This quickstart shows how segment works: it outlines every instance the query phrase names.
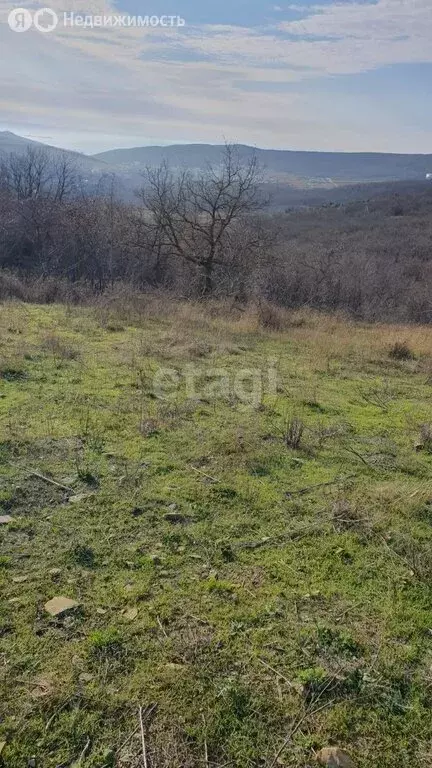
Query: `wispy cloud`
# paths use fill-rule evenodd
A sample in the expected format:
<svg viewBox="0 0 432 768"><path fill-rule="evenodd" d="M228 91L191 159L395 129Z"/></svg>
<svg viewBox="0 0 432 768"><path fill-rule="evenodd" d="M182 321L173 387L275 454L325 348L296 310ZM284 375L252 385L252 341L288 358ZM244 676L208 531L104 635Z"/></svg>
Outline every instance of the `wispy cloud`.
<svg viewBox="0 0 432 768"><path fill-rule="evenodd" d="M10 6L6 0L0 0L0 46L9 66L0 73L0 113L5 127L32 125L61 138L62 131L70 136L76 126L79 147L94 147L98 133L100 145L153 140L189 140L220 141L223 137L267 145L308 147L312 148L383 149L389 146L388 128L395 125L395 113L381 116L378 103L363 93L356 106L349 91L355 76L394 65L432 64L432 18L430 0L387 0L279 7L275 17L263 27L233 24L194 24L191 18L182 29L97 28L59 28L46 36L36 30L16 35L5 23ZM107 14L123 12L105 0L71 0L52 0L51 5L60 15L64 10ZM428 126L407 126L401 112L397 114L399 133L389 145L406 150L408 142L429 142ZM346 86L336 92L330 83L335 76L345 78ZM88 131L88 144L83 146L82 135ZM350 104L351 112L340 107Z"/></svg>

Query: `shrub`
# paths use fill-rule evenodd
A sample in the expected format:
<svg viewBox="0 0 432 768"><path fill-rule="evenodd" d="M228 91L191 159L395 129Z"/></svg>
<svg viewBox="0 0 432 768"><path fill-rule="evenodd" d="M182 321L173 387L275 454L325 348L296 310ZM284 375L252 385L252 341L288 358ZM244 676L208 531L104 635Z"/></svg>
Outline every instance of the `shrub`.
<svg viewBox="0 0 432 768"><path fill-rule="evenodd" d="M71 550L70 557L72 561L83 567L89 568L93 568L95 564L95 556L94 552L92 548L85 545L78 544Z"/></svg>
<svg viewBox="0 0 432 768"><path fill-rule="evenodd" d="M277 331L282 329L284 325L284 314L283 310L270 303L260 301L258 307L258 312L259 324L266 329Z"/></svg>
<svg viewBox="0 0 432 768"><path fill-rule="evenodd" d="M406 341L400 342L398 341L393 344L394 345L390 348L389 355L392 359L400 361L409 360L415 359L415 354L410 348Z"/></svg>
<svg viewBox="0 0 432 768"><path fill-rule="evenodd" d="M426 423L421 425L420 430L420 435L419 440L416 445L417 450L424 450L428 452L428 453L432 453L432 424Z"/></svg>
<svg viewBox="0 0 432 768"><path fill-rule="evenodd" d="M1 378L7 381L18 381L22 380L26 378L26 373L24 370L14 366L8 366L0 369L0 378Z"/></svg>
<svg viewBox="0 0 432 768"><path fill-rule="evenodd" d="M284 435L284 440L288 448L299 449L302 439L304 430L304 424L300 418L293 416L286 419Z"/></svg>
<svg viewBox="0 0 432 768"><path fill-rule="evenodd" d="M41 347L46 351L51 353L55 359L68 360L76 360L80 353L71 345L63 340L55 334L49 334L44 340Z"/></svg>

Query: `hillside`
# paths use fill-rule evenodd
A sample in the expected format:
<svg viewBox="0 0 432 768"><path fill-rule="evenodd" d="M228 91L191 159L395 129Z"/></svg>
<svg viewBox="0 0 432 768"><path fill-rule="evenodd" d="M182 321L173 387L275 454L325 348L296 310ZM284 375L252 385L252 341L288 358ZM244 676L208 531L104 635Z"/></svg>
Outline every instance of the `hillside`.
<svg viewBox="0 0 432 768"><path fill-rule="evenodd" d="M265 184L270 185L278 201L274 203L275 208L288 205L319 204L328 200L343 200L364 197L368 190L357 189L365 184L409 182L423 183L427 173L432 171L432 155L324 152L303 152L284 150L267 150L238 144L238 153L247 162L254 153L262 170ZM138 147L127 149L114 149L91 156L54 147L30 140L6 131L0 133L0 156L11 152L22 153L29 147L45 148L52 154L65 153L86 173L98 174L115 173L119 180L122 196L128 200L134 199L134 191L142 182L141 172L148 166L156 167L166 160L173 170L189 169L195 171L203 170L210 164L217 165L221 160L224 146L200 144Z"/></svg>
<svg viewBox="0 0 432 768"><path fill-rule="evenodd" d="M230 312L228 304L186 305L147 296L101 302L96 307L0 305L0 580L3 597L0 630L1 675L0 734L2 756L8 768L30 765L100 768L144 765L138 706L142 707L147 764L160 768L199 768L209 766L305 768L316 764L316 752L333 744L351 756L355 768L429 768L431 736L432 428L430 423L431 327L361 325L308 312L283 314L280 331L264 330L255 311ZM54 598L72 600L63 611Z"/></svg>
<svg viewBox="0 0 432 768"><path fill-rule="evenodd" d="M20 155L26 153L29 148L42 149L54 156L61 155L66 155L79 168L84 171L94 171L102 173L106 168L105 163L102 161L84 154L56 147L19 136L9 131L0 131L0 156L12 153Z"/></svg>
<svg viewBox="0 0 432 768"><path fill-rule="evenodd" d="M268 150L238 145L239 154L247 160L254 152L268 179L277 180L288 180L325 186L334 183L362 182L396 180L424 180L426 173L432 170L432 155L421 155L366 153L314 152L279 150ZM125 171L148 165L157 167L164 159L172 166L199 169L205 168L207 163L219 163L224 149L223 145L177 145L165 147L152 146L127 149L116 149L95 155L96 158Z"/></svg>

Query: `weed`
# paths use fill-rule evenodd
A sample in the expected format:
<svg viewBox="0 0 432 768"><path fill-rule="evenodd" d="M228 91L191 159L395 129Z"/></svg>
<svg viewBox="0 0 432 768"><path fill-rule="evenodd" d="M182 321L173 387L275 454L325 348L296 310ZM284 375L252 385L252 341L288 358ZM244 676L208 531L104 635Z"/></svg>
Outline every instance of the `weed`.
<svg viewBox="0 0 432 768"><path fill-rule="evenodd" d="M21 381L25 380L27 376L26 371L22 368L6 366L0 369L0 378L10 382Z"/></svg>
<svg viewBox="0 0 432 768"><path fill-rule="evenodd" d="M299 448L301 444L304 431L304 424L302 420L296 416L291 416L286 418L284 429L284 441L287 447L295 450Z"/></svg>
<svg viewBox="0 0 432 768"><path fill-rule="evenodd" d="M432 453L432 424L426 423L421 425L420 430L420 434L418 442L416 444L416 450L424 450L429 453Z"/></svg>
<svg viewBox="0 0 432 768"><path fill-rule="evenodd" d="M93 549L90 547L85 545L77 544L72 549L70 552L70 559L75 563L83 567L88 568L93 568L95 564L95 555Z"/></svg>
<svg viewBox="0 0 432 768"><path fill-rule="evenodd" d="M45 351L50 353L56 361L68 361L77 360L79 356L79 351L68 342L67 342L56 334L48 334L42 342L41 348Z"/></svg>
<svg viewBox="0 0 432 768"><path fill-rule="evenodd" d="M273 331L277 331L281 330L284 324L285 315L282 309L264 301L260 301L258 307L258 312L259 322L262 327Z"/></svg>
<svg viewBox="0 0 432 768"><path fill-rule="evenodd" d="M113 627L108 628L92 632L89 636L87 642L89 654L91 657L99 659L107 659L121 656L124 650L124 643L121 634L117 628Z"/></svg>

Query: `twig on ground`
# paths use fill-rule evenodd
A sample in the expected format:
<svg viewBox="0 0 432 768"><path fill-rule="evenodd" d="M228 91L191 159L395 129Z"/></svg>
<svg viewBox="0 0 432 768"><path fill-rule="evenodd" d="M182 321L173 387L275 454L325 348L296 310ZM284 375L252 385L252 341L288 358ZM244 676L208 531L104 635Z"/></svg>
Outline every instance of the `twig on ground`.
<svg viewBox="0 0 432 768"><path fill-rule="evenodd" d="M189 464L188 466L194 471L198 473L204 477L212 481L213 482L221 482L221 480L207 474L193 465Z"/></svg>
<svg viewBox="0 0 432 768"><path fill-rule="evenodd" d="M76 492L72 488L62 484L36 471L30 471L30 475L38 478L54 486L66 491L71 494L73 494Z"/></svg>
<svg viewBox="0 0 432 768"><path fill-rule="evenodd" d="M277 763L280 756L286 747L305 720L309 717L314 715L333 704L334 700L324 703L320 707L313 709L313 707L331 687L335 681L337 676L344 667L340 667L337 671L317 695L310 703L303 715L293 725L290 731L275 756L269 768L273 768Z"/></svg>
<svg viewBox="0 0 432 768"><path fill-rule="evenodd" d="M293 683L285 676L266 662L260 658L256 659L260 663L265 667L277 675L277 677L281 679L288 684L289 687L297 693L299 693L299 691Z"/></svg>
<svg viewBox="0 0 432 768"><path fill-rule="evenodd" d="M351 479L355 478L356 476L354 473L343 478L336 478L335 480L331 481L308 486L304 488L296 490L286 492L285 495L288 498L294 495L302 495L310 492L316 489L344 483Z"/></svg>
<svg viewBox="0 0 432 768"><path fill-rule="evenodd" d="M156 616L156 618L158 625L160 628L164 636L168 639L168 636L164 628L160 618L159 616Z"/></svg>
<svg viewBox="0 0 432 768"><path fill-rule="evenodd" d="M205 768L209 768L208 749L206 734L206 730L207 728L204 714L202 714L202 718L204 726L204 762Z"/></svg>
<svg viewBox="0 0 432 768"><path fill-rule="evenodd" d="M357 451L354 448L345 446L345 450L352 454L361 460L364 465L370 468L371 466L369 462Z"/></svg>
<svg viewBox="0 0 432 768"><path fill-rule="evenodd" d="M139 707L139 716L141 736L142 745L143 763L144 768L148 768L147 755L145 736L143 721L143 710L141 704Z"/></svg>
<svg viewBox="0 0 432 768"><path fill-rule="evenodd" d="M70 697L58 708L55 711L49 719L46 724L45 729L46 733L49 729L52 723L59 713L71 702L74 697L72 697L74 696Z"/></svg>
<svg viewBox="0 0 432 768"><path fill-rule="evenodd" d="M87 741L78 759L73 765L77 768L81 765L82 762L88 753L89 750L91 745L91 741L90 737L87 737Z"/></svg>
<svg viewBox="0 0 432 768"><path fill-rule="evenodd" d="M140 729L140 725L138 725L127 737L123 743L121 745L116 751L117 754L121 752L122 750L130 741L139 731Z"/></svg>

